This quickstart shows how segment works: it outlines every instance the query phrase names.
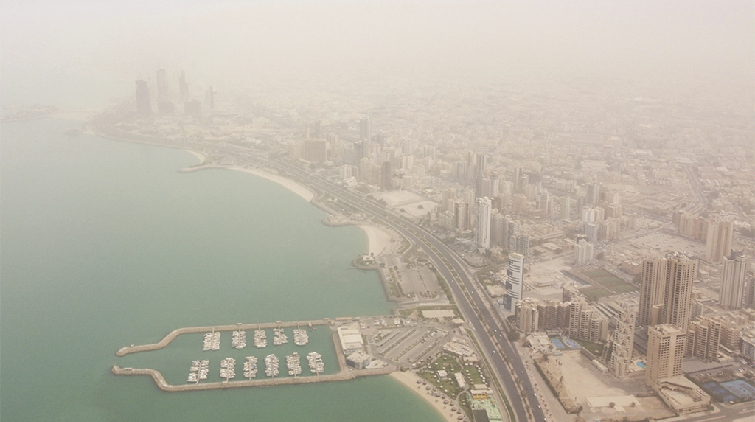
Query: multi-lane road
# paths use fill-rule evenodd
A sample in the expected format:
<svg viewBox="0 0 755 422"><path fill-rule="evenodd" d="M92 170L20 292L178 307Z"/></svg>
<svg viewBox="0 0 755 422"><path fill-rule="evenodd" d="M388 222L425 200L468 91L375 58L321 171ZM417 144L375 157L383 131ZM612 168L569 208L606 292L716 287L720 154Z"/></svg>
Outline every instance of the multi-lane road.
<svg viewBox="0 0 755 422"><path fill-rule="evenodd" d="M478 290L458 255L440 240L420 227L387 210L378 204L315 175L310 174L295 165L281 162L268 162L267 164L291 175L321 192L329 194L348 205L369 215L376 221L386 225L399 232L428 255L440 273L448 282L458 306L475 333L478 341L484 351L498 378L503 384L517 421L524 422L529 420L528 415L537 422L547 420L537 398L535 390L525 372L525 366L501 326L502 321L497 313L489 309L489 303ZM506 356L510 369L501 353ZM519 389L514 377L518 377ZM520 392L521 387L525 397Z"/></svg>

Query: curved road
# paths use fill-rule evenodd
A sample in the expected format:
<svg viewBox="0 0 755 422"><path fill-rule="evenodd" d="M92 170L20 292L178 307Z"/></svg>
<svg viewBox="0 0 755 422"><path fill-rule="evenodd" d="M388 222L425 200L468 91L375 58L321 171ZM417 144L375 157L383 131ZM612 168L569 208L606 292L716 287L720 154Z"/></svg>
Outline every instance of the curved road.
<svg viewBox="0 0 755 422"><path fill-rule="evenodd" d="M508 398L518 421L523 422L528 420L526 407L529 408L536 421L546 421L545 417L529 379L525 374L524 364L503 330L498 330L498 325L502 322L500 316L490 311L485 300L475 287L458 255L442 242L417 225L398 216L354 193L317 176L310 174L294 165L278 162L267 162L267 164L293 175L324 193L330 194L347 204L371 215L373 219L393 228L423 250L435 264L440 273L446 278L460 309L471 325L492 366L505 387ZM512 375L498 350L505 354L515 373L521 375L519 382L525 393L528 404L523 401ZM463 285L467 294L462 289Z"/></svg>

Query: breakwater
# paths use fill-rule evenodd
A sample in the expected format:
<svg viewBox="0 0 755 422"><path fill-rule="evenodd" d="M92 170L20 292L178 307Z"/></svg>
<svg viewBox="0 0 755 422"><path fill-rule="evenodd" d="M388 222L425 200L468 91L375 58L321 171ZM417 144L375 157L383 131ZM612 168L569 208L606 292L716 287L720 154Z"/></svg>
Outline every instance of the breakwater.
<svg viewBox="0 0 755 422"><path fill-rule="evenodd" d="M248 324L239 324L197 327L185 327L176 329L172 331L161 340L158 343L123 347L116 352L116 356L124 356L131 353L141 352L162 349L168 345L179 335L193 333L204 333L214 331L223 331L246 330L282 328L305 326L312 327L318 325L328 325L331 321L327 319L322 320L277 322L270 323Z"/></svg>

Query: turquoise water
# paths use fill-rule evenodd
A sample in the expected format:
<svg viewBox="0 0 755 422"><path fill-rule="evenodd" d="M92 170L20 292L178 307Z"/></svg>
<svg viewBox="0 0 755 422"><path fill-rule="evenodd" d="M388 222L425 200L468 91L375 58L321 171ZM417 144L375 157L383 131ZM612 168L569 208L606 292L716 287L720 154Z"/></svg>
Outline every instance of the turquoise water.
<svg viewBox="0 0 755 422"><path fill-rule="evenodd" d="M340 383L183 393L161 393L147 377L115 377L108 371L112 365L156 367L173 383L185 380L191 359L211 359L212 376L223 357L263 356L258 350L201 352L201 335L183 335L166 349L118 358L114 354L121 346L156 342L175 327L306 319L355 315L377 315L391 312L375 274L351 269L348 263L366 248L366 236L356 227L327 227L319 223L325 214L276 184L247 174L222 170L180 174L175 170L197 162L193 156L183 151L110 141L87 135L71 137L61 134L76 122L47 119L38 121L4 123L1 128L0 253L0 337L0 416L7 421L186 421L225 420L346 421L441 420L434 410L389 377L373 377ZM317 329L308 348L322 352L329 369L335 365L328 331ZM264 352L285 355L285 345L278 351L269 346Z"/></svg>

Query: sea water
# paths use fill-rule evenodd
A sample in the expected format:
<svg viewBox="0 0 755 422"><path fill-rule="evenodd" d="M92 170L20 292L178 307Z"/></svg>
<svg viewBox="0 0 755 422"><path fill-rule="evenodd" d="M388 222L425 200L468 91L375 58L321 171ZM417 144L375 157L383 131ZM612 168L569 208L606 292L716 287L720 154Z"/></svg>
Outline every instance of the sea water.
<svg viewBox="0 0 755 422"><path fill-rule="evenodd" d="M344 382L177 393L160 392L149 377L112 376L109 369L114 365L157 368L173 383L185 382L191 360L210 359L213 377L222 358L237 357L237 377L241 377L242 356L257 355L262 378L265 354L277 353L283 373L288 349L272 347L272 330L268 330L269 345L265 350L252 348L252 332L247 332L249 348L239 352L230 348L230 332L224 332L222 350L202 353L201 335L181 336L166 349L118 358L114 354L122 346L157 342L170 331L178 327L313 319L329 317L388 314L391 308L374 273L350 269L349 261L366 251L366 236L357 227L328 227L319 223L326 215L278 184L251 175L221 169L182 174L176 170L197 163L193 155L179 150L106 140L92 135L69 136L63 133L78 122L48 118L31 121L3 123L0 129L0 375L0 418L9 421L200 421L221 420L350 421L442 420L436 412L402 385L385 375ZM335 364L329 334L323 326L311 333L312 341L305 351L321 351L330 370ZM302 356L303 371L309 371Z"/></svg>

